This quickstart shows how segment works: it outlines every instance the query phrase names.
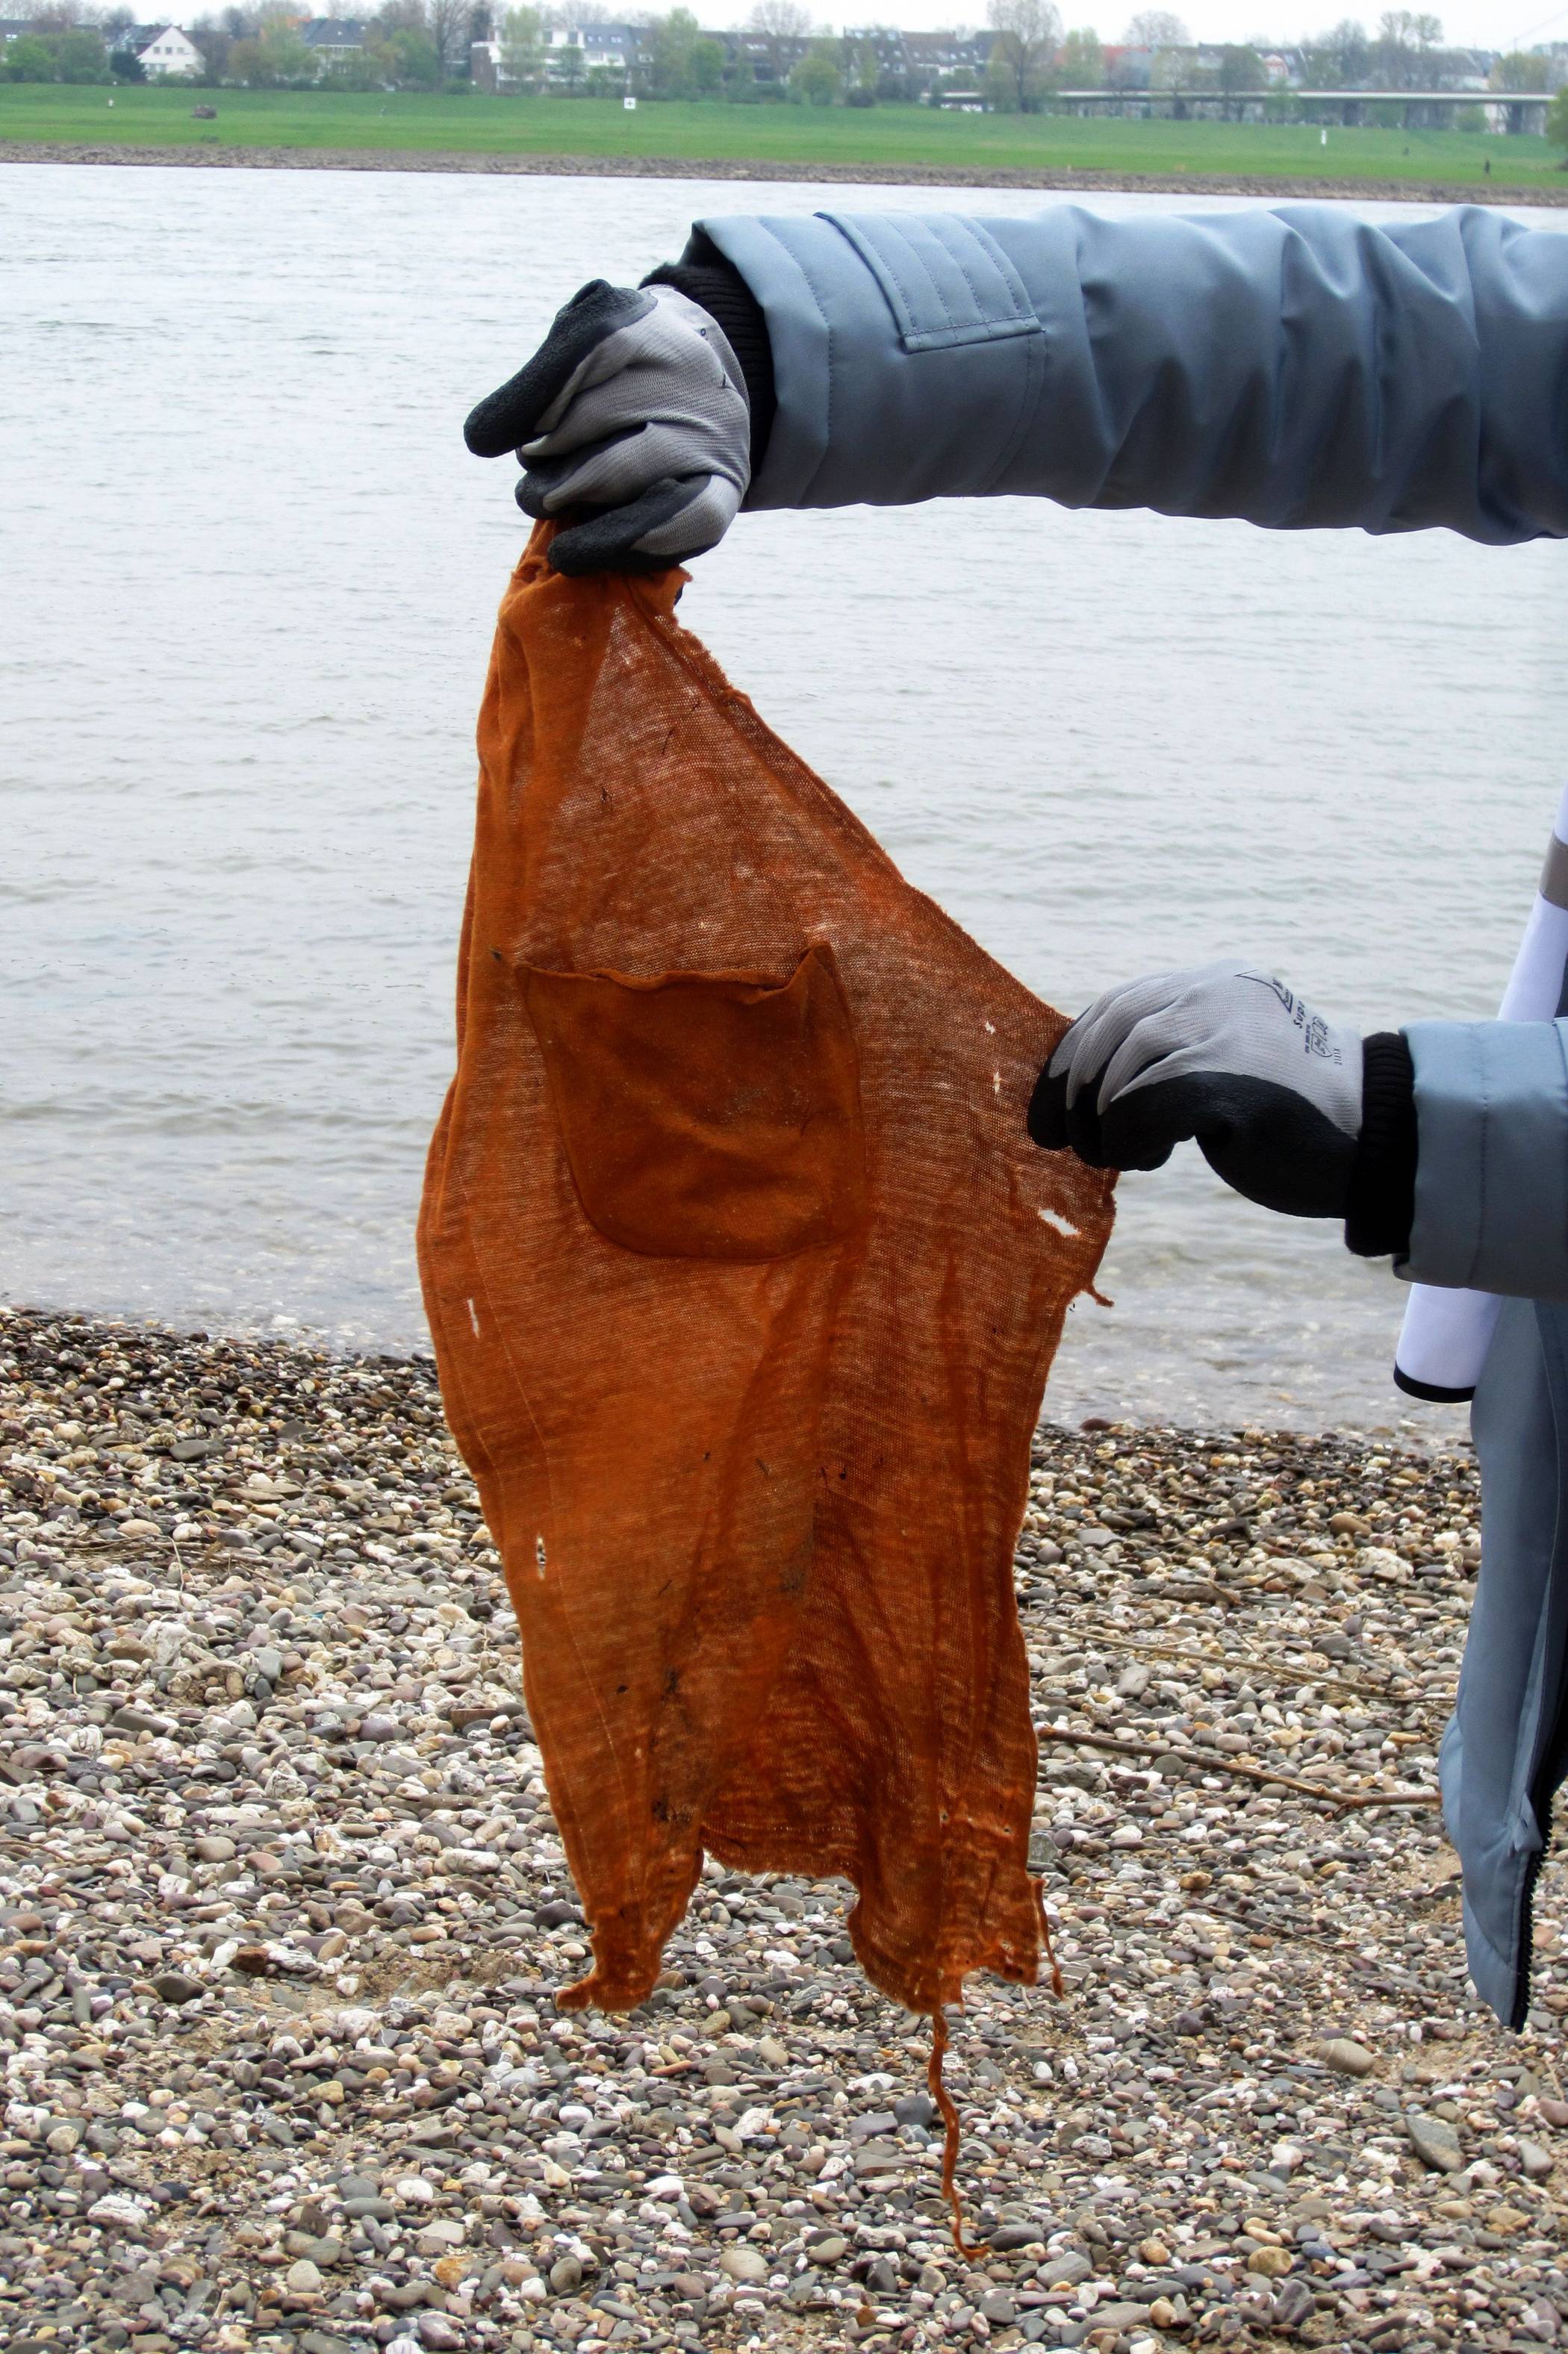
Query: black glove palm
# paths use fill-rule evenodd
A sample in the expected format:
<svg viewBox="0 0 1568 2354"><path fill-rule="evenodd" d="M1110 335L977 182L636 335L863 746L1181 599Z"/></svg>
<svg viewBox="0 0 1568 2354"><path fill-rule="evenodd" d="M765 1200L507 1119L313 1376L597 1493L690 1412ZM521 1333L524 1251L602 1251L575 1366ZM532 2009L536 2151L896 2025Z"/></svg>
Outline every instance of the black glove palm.
<svg viewBox="0 0 1568 2354"><path fill-rule="evenodd" d="M1144 978L1104 995L1066 1031L1036 1086L1029 1114L1030 1134L1047 1150L1070 1146L1090 1166L1149 1171L1163 1164L1178 1142L1194 1139L1217 1173L1235 1190L1264 1206L1296 1215L1342 1218L1347 1213L1362 1120L1362 1044L1357 1031L1326 1022L1282 983L1258 970L1222 963Z"/></svg>
<svg viewBox="0 0 1568 2354"><path fill-rule="evenodd" d="M470 450L487 457L514 450L526 469L517 490L518 503L534 517L559 516L569 525L551 543L551 563L563 573L655 570L702 553L721 539L740 506L749 482L751 421L747 383L727 339L711 315L668 284L630 290L594 281L564 306L541 348L517 374L475 407L464 426Z"/></svg>

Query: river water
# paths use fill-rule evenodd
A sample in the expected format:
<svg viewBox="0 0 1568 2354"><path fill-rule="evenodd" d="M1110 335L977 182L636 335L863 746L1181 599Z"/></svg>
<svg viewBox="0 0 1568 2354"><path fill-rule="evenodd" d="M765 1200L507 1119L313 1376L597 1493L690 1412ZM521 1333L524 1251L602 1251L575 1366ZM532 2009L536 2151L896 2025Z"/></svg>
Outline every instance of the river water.
<svg viewBox="0 0 1568 2354"><path fill-rule="evenodd" d="M588 276L638 277L705 212L834 207L1032 211L1037 193L10 165L0 173L0 313L5 319L0 580L0 1291L7 1298L406 1348L424 1341L410 1240L424 1147L450 1069L452 964L471 828L472 727L495 601L521 540L508 472L465 456L464 409L532 348L557 303ZM1233 950L1268 960L1334 1013L1367 1025L1495 1011L1559 788L1568 703L1559 550L1483 551L1438 534L1393 542L1000 503L747 519L699 569L682 615L920 884L1033 987L1069 1010L1133 971ZM1452 1410L1410 1409L1386 1380L1401 1287L1347 1256L1334 1230L1269 1219L1226 1193L1190 1150L1160 1176L1128 1180L1104 1281L1117 1306L1074 1310L1047 1410L1212 1421L1454 1427Z"/></svg>

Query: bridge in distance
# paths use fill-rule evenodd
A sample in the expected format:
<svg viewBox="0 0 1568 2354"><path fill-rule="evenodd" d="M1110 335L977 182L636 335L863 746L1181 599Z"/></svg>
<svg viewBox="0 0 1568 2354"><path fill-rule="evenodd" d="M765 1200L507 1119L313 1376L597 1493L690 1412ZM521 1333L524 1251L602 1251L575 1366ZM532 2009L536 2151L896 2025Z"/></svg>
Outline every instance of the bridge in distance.
<svg viewBox="0 0 1568 2354"><path fill-rule="evenodd" d="M1168 90L1065 89L1053 93L1054 102L1089 111L1103 107L1146 113L1166 109L1194 113L1255 107L1270 95L1287 96L1293 104L1324 111L1319 120L1337 111L1339 122L1347 127L1361 123L1366 108L1402 108L1404 129L1438 128L1458 110L1478 106L1501 111L1508 133L1544 135L1550 93L1490 90L1398 91L1369 90L1233 90L1172 88Z"/></svg>

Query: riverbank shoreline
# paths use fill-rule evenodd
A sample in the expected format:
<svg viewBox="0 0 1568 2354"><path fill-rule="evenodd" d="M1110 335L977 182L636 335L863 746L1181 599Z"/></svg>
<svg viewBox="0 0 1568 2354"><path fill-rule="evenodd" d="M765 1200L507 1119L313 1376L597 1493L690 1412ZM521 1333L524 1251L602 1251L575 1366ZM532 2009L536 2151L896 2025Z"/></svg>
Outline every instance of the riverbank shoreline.
<svg viewBox="0 0 1568 2354"><path fill-rule="evenodd" d="M707 1869L655 1996L626 2019L557 2014L587 1946L520 1687L514 1624L472 1489L447 1441L431 1363L170 1331L131 1320L0 1309L0 2033L11 2095L0 2137L0 2339L59 2354L200 2342L215 2354L353 2354L572 2347L927 2349L963 2339L1154 2354L1162 2344L1446 2349L1550 2339L1562 2304L1568 2113L1560 2073L1568 1984L1554 1936L1568 1867L1550 1858L1540 1880L1536 2004L1521 2037L1505 2035L1467 1994L1454 1868L1435 1807L1436 1755L1476 1571L1474 1460L1335 1435L1042 1428L1014 1573L1042 1751L1033 1844L1067 1998L972 1980L948 2072L966 2127L960 2174L975 2249L954 2253L939 2191L940 2126L922 2088L929 2030L877 1996L851 1964L842 1886Z"/></svg>
<svg viewBox="0 0 1568 2354"><path fill-rule="evenodd" d="M1513 209L1568 207L1568 190L1422 182L1255 175L1140 174L1062 167L1045 170L937 164L841 164L720 158L245 147L148 146L0 140L0 164L121 165L127 167L427 173L540 177L643 178L715 182L1039 189L1058 194L1105 193L1247 197L1268 201L1323 200L1443 205L1475 203Z"/></svg>

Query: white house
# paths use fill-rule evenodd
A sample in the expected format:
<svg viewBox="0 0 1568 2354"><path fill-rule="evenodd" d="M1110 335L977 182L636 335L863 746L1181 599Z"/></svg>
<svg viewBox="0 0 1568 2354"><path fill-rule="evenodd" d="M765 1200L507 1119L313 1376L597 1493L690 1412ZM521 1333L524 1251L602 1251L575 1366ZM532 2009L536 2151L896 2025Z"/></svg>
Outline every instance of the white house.
<svg viewBox="0 0 1568 2354"><path fill-rule="evenodd" d="M552 79L565 77L567 67L563 53L574 49L580 52L580 70L624 72L635 49L637 35L632 27L608 24L579 27L570 23L547 26L541 34L546 69Z"/></svg>
<svg viewBox="0 0 1568 2354"><path fill-rule="evenodd" d="M584 26L558 22L540 28L538 70L546 84L558 86L597 72L624 74L636 60L639 29L629 26L602 25ZM505 42L500 37L471 44L472 74L478 87L505 92L516 86L504 63Z"/></svg>
<svg viewBox="0 0 1568 2354"><path fill-rule="evenodd" d="M307 48L328 64L343 61L362 55L365 46L365 26L360 20L312 19L300 27L300 37Z"/></svg>
<svg viewBox="0 0 1568 2354"><path fill-rule="evenodd" d="M139 61L148 78L193 78L204 72L206 62L201 52L179 27L170 25L160 31L147 47L137 52Z"/></svg>

